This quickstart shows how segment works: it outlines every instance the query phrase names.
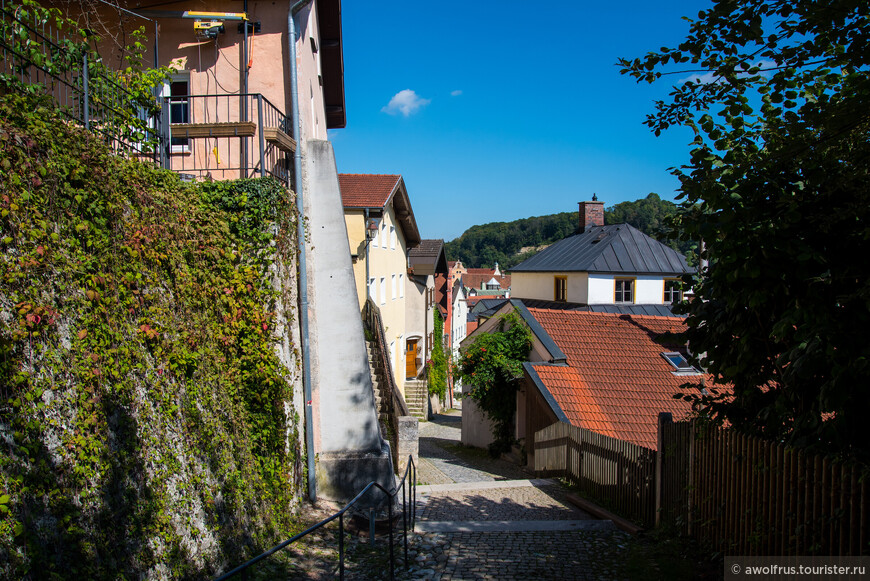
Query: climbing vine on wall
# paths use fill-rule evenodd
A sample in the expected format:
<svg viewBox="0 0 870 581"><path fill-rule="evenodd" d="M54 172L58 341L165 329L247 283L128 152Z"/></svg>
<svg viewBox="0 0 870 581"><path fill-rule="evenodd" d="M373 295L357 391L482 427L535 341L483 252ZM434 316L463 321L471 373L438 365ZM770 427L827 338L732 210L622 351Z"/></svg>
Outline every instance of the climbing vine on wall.
<svg viewBox="0 0 870 581"><path fill-rule="evenodd" d="M440 398L445 397L447 386L447 359L443 343L443 320L439 312L436 310L433 315L434 320L433 347L429 365L428 382L428 391L430 395L436 395Z"/></svg>
<svg viewBox="0 0 870 581"><path fill-rule="evenodd" d="M516 392L523 374L522 362L527 360L532 346L532 333L515 311L501 316L496 327L487 333L481 333L463 353L460 363L463 384L470 387L466 395L474 400L493 422L493 435L495 440L490 447L491 454L499 454L509 450L513 440L513 422L516 405Z"/></svg>
<svg viewBox="0 0 870 581"><path fill-rule="evenodd" d="M96 137L66 123L45 99L8 92L0 103L0 446L0 577L135 578L149 572L174 577L203 577L268 545L293 526L288 512L303 476L290 383L297 354L292 344L281 357L276 329L289 323L287 267L295 258L293 202L282 183L268 179L185 185L172 173L114 155Z"/></svg>

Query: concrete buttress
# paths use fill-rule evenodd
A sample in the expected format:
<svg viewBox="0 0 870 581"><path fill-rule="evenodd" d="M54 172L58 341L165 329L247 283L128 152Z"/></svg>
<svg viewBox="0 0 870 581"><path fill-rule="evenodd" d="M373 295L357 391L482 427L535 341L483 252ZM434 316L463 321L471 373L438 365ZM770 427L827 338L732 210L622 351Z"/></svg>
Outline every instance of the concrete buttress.
<svg viewBox="0 0 870 581"><path fill-rule="evenodd" d="M334 152L329 141L309 140L306 144L305 178L308 184L305 208L309 235L307 272L309 296L311 381L314 410L317 496L336 501L348 501L373 479L389 490L394 484L393 468L389 445L381 436L375 405L367 351L353 273Z"/></svg>

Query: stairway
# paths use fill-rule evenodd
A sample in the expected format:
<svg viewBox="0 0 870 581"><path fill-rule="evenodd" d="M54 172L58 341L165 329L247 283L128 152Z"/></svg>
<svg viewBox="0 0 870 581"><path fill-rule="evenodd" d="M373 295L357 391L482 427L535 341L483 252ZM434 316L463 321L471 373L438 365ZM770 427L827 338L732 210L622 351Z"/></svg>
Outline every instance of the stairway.
<svg viewBox="0 0 870 581"><path fill-rule="evenodd" d="M428 387L426 379L406 379L404 386L405 388L405 400L410 414L422 421L428 420Z"/></svg>
<svg viewBox="0 0 870 581"><path fill-rule="evenodd" d="M379 348L375 341L367 340L366 342L375 403L375 408L382 435L385 439L389 439L388 427L390 422L387 387L389 385L385 375L385 371Z"/></svg>

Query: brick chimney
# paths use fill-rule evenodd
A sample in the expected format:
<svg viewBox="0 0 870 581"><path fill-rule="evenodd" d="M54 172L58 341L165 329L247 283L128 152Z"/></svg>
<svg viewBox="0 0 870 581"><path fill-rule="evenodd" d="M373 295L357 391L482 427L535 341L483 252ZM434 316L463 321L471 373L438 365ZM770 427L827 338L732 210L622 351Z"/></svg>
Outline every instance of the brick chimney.
<svg viewBox="0 0 870 581"><path fill-rule="evenodd" d="M583 202L579 202L579 232L581 233L591 226L604 226L603 202L599 202L596 195L594 193L592 201Z"/></svg>

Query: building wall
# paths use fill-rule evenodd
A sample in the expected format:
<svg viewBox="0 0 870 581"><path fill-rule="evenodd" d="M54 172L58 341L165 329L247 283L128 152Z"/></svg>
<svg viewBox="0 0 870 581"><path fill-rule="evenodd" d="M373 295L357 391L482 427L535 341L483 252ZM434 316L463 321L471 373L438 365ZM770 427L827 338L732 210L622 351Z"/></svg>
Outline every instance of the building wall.
<svg viewBox="0 0 870 581"><path fill-rule="evenodd" d="M517 399L518 408L517 413L517 439L524 438L524 446L527 456L527 466L534 467L534 458L535 454L534 443L534 433L558 421L556 416L530 377L525 374ZM519 421L522 414L522 423Z"/></svg>
<svg viewBox="0 0 870 581"><path fill-rule="evenodd" d="M459 351L462 340L466 338L466 329L468 309L464 293L465 292L459 291L453 297L453 302L451 330L451 356L456 360L459 356Z"/></svg>
<svg viewBox="0 0 870 581"><path fill-rule="evenodd" d="M377 244L373 241L369 246L369 278L375 280L376 290L376 303L381 311L387 344L392 346L390 355L395 381L400 391L404 394L405 365L406 311L407 247L402 231L396 218L394 209L391 204L386 210L379 224ZM364 256L356 265L362 265L362 279L365 277Z"/></svg>
<svg viewBox="0 0 870 581"><path fill-rule="evenodd" d="M664 296L664 277L654 275L631 275L625 276L609 274L590 274L589 279L589 304L612 304L614 300L614 279L619 278L635 278L635 289L634 304L663 304Z"/></svg>
<svg viewBox="0 0 870 581"><path fill-rule="evenodd" d="M291 113L288 36L288 12L291 4L257 0L248 2L247 13L250 22L260 22L260 31L248 37L248 53L244 52L244 35L238 31L239 21L225 21L225 31L214 40L199 38L194 33L194 19L158 16L158 65L176 69L176 80L189 80L189 95L233 95L242 93L244 88L244 70L248 69L248 94L261 94L279 111L289 117ZM297 39L296 43L302 146L306 139L327 139L324 97L320 81L321 65L319 55L313 47L320 47L316 2L312 2L295 16ZM109 65L122 69L128 66L115 39L132 40L131 32L140 27L146 32L144 66L153 67L155 32L153 22L123 14L108 6L99 5L98 16L75 11L73 3L55 2L73 18L106 40L100 43L100 53ZM188 148L176 147L171 155L171 169L204 176L204 169L214 180L238 178L243 148L238 138L191 139ZM242 99L234 97L219 99L194 99L189 109L190 121L198 123L239 122L242 118ZM242 12L243 4L235 0L202 0L191 5L160 5L159 9L172 11L195 10L217 12ZM277 170L277 165L292 166L292 154L283 154L267 160L270 170ZM249 174L260 163L256 135L250 150ZM134 11L142 8L136 3L122 0L121 5ZM257 121L256 106L249 102L249 120ZM168 82L161 93L169 97Z"/></svg>
<svg viewBox="0 0 870 581"><path fill-rule="evenodd" d="M462 404L461 443L465 446L470 446L486 449L494 440L492 435L493 425L483 410L480 409L475 401L469 398L464 398Z"/></svg>
<svg viewBox="0 0 870 581"><path fill-rule="evenodd" d="M353 268L359 306L361 312L367 297L366 266L366 233L365 215L363 210L350 209L344 208L345 225L347 229L350 255L356 256L353 261Z"/></svg>
<svg viewBox="0 0 870 581"><path fill-rule="evenodd" d="M587 272L553 273L514 272L512 276L511 285L511 297L520 298L546 300L554 300L554 280L556 276L567 276L567 302L588 303L588 282L589 276Z"/></svg>
<svg viewBox="0 0 870 581"><path fill-rule="evenodd" d="M418 339L419 358L421 362L418 372L429 358L431 353L431 345L428 339L434 328L434 305L426 298L431 295L434 288L434 276L406 276L405 306L406 310L405 331L405 341L412 339Z"/></svg>

